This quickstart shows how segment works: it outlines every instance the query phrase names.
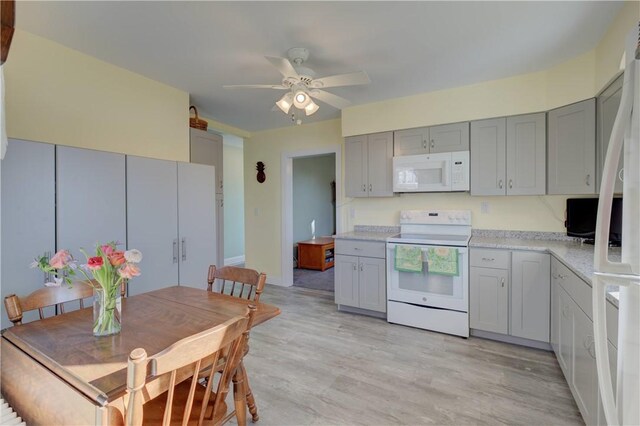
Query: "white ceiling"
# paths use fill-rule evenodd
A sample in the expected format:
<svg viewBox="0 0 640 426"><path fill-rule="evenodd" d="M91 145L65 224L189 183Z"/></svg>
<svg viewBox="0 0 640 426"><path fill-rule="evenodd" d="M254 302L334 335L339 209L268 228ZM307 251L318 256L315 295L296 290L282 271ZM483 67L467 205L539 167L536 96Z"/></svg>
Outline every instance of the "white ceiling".
<svg viewBox="0 0 640 426"><path fill-rule="evenodd" d="M594 1L574 2L266 2L62 2L54 1L36 2L18 1L16 20L17 27L188 92L202 114L243 129L254 131L291 125L290 117L270 109L283 93L275 90L225 90L221 86L234 84L281 83L280 75L263 56L285 56L288 48L300 46L310 49L311 57L305 64L316 71L319 77L362 70L368 73L372 81L371 85L328 89L333 93L351 100L353 104L361 104L541 70L592 49L600 39L622 6L621 2ZM339 111L320 102L320 110L304 123L340 117Z"/></svg>

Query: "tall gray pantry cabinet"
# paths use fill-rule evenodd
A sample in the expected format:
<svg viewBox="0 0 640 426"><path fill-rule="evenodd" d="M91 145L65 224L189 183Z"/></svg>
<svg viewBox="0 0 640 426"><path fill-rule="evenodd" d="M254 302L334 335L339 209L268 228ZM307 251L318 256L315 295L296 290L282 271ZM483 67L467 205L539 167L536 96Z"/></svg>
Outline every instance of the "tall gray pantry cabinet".
<svg viewBox="0 0 640 426"><path fill-rule="evenodd" d="M1 193L2 240L1 259L1 299L11 294L25 295L41 287L47 279L41 271L29 268L29 264L38 256L46 252L53 253L55 249L55 145L9 139L6 157L2 160ZM5 313L4 303L0 303L0 320L2 329L11 325ZM37 313L30 312L25 315L25 322L37 319Z"/></svg>

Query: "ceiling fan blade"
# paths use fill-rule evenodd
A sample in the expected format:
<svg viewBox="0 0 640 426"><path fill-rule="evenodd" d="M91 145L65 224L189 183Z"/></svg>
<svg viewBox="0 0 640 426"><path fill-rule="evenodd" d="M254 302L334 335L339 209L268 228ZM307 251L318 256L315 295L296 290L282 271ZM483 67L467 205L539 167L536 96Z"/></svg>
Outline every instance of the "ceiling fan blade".
<svg viewBox="0 0 640 426"><path fill-rule="evenodd" d="M371 81L365 71L360 71L358 72L350 73L325 77L313 80L312 85L313 87L322 88L338 87L343 86L358 85L369 84Z"/></svg>
<svg viewBox="0 0 640 426"><path fill-rule="evenodd" d="M297 72L289 60L285 58L278 57L264 56L273 66L277 68L280 73L286 78L289 77L300 78Z"/></svg>
<svg viewBox="0 0 640 426"><path fill-rule="evenodd" d="M255 85L224 85L223 88L228 89L270 89L283 90L288 89L288 88L282 85L257 84Z"/></svg>
<svg viewBox="0 0 640 426"><path fill-rule="evenodd" d="M319 100L331 106L340 110L351 104L348 100L328 92L321 90L314 90L310 92L310 96Z"/></svg>

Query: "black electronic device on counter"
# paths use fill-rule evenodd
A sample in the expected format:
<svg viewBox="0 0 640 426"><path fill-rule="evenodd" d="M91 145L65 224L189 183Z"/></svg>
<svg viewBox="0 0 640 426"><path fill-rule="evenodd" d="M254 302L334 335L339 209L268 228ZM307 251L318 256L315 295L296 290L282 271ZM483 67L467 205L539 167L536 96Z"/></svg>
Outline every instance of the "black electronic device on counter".
<svg viewBox="0 0 640 426"><path fill-rule="evenodd" d="M567 235L585 239L585 243L593 244L595 237L595 232L599 198L571 198L566 200L566 219L565 226L567 230ZM612 211L610 224L609 241L609 246L620 246L622 241L622 198L618 197L613 199L612 206Z"/></svg>

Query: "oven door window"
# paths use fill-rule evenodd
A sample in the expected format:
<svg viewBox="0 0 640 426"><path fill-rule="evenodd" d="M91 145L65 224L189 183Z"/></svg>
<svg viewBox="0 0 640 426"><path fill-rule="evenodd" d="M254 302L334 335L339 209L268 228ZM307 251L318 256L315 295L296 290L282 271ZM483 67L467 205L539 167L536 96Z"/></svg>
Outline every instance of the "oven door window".
<svg viewBox="0 0 640 426"><path fill-rule="evenodd" d="M468 311L468 257L468 248L458 248L458 276L443 275L430 272L427 260L427 251L431 246L421 246L422 252L422 272L405 272L396 270L394 252L395 244L389 244L387 253L388 277L388 296L390 300L463 311Z"/></svg>

